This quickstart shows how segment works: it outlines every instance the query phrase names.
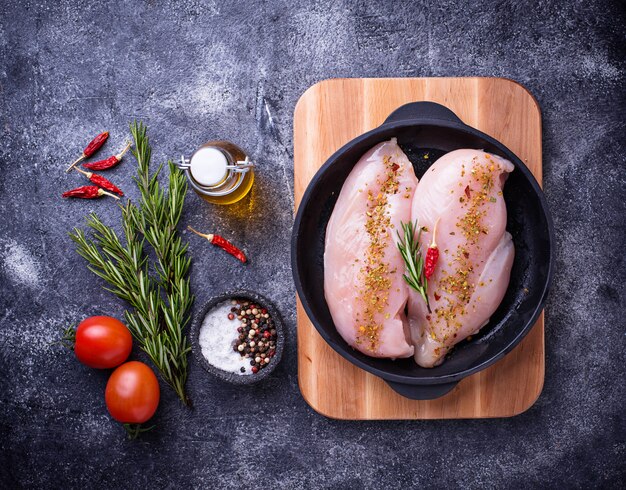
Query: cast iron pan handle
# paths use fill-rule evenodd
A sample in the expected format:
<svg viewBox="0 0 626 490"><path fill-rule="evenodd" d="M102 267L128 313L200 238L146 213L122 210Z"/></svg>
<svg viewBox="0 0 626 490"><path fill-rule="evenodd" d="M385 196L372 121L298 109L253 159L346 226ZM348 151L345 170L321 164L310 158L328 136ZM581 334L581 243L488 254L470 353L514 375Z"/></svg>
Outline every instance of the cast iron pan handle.
<svg viewBox="0 0 626 490"><path fill-rule="evenodd" d="M446 107L437 103L425 101L414 102L403 105L389 115L384 124L406 120L431 120L435 119L444 120L456 123L464 124L455 113Z"/></svg>
<svg viewBox="0 0 626 490"><path fill-rule="evenodd" d="M415 400L430 400L438 398L450 392L459 382L455 382L446 384L430 385L411 385L386 381L389 386L395 391L404 397Z"/></svg>

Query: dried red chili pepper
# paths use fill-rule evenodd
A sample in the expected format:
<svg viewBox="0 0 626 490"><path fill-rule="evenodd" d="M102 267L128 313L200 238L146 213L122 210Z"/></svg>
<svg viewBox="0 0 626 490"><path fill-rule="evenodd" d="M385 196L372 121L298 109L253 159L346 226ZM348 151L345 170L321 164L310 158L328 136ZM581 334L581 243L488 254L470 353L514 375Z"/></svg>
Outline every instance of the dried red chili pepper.
<svg viewBox="0 0 626 490"><path fill-rule="evenodd" d="M109 136L109 132L106 131L96 136L85 148L82 153L80 157L70 165L66 171L67 172L71 171L74 167L78 163L86 158L88 158L94 154L97 150L101 148Z"/></svg>
<svg viewBox="0 0 626 490"><path fill-rule="evenodd" d="M194 229L190 226L187 226L189 230L198 235L207 239L211 243L219 247L239 260L244 263L247 261L245 254L237 247L226 239L219 235L213 234L207 234L201 233Z"/></svg>
<svg viewBox="0 0 626 490"><path fill-rule="evenodd" d="M132 143L128 142L125 148L121 152L116 155L111 156L105 159L89 163L82 164L84 165L82 166L91 170L104 170L112 168L116 166L121 160L124 155L128 150Z"/></svg>
<svg viewBox="0 0 626 490"><path fill-rule="evenodd" d="M439 250L435 241L436 237L437 226L439 221L439 217L435 223L433 231L432 241L430 245L427 250L425 261L424 272L426 279L430 278L434 272L437 262L439 258Z"/></svg>
<svg viewBox="0 0 626 490"><path fill-rule="evenodd" d="M95 152L101 148L109 136L109 131L104 131L106 132L101 133L94 138L86 147L83 152L84 158L88 158L92 156Z"/></svg>
<svg viewBox="0 0 626 490"><path fill-rule="evenodd" d="M228 253L232 255L243 263L247 261L245 254L238 248L226 239L219 235L213 235L211 240L210 238L211 243L223 249Z"/></svg>
<svg viewBox="0 0 626 490"><path fill-rule="evenodd" d="M124 194L120 189L107 179L99 175L92 172L87 172L78 168L74 169L87 177L91 182L102 188L107 190L118 194L122 197Z"/></svg>
<svg viewBox="0 0 626 490"><path fill-rule="evenodd" d="M83 186L64 192L62 195L63 198L73 197L85 199L91 199L100 197L106 195L114 198L119 200L119 197L106 191L98 186Z"/></svg>

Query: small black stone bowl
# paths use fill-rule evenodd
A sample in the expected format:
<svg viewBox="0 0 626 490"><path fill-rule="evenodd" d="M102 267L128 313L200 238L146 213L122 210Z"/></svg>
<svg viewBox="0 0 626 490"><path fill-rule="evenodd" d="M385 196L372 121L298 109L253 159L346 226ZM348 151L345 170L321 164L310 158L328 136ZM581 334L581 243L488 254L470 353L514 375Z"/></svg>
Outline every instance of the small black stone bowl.
<svg viewBox="0 0 626 490"><path fill-rule="evenodd" d="M245 290L230 291L210 298L202 307L196 316L192 325L190 336L192 351L198 362L210 373L219 379L232 384L247 385L256 383L268 377L276 368L282 357L285 341L285 331L279 311L271 302L259 294ZM266 309L273 321L277 332L277 337L275 353L268 366L262 369L256 374L239 374L225 371L210 364L203 354L199 341L200 330L205 317L211 309L224 302L233 299L241 299L255 303Z"/></svg>

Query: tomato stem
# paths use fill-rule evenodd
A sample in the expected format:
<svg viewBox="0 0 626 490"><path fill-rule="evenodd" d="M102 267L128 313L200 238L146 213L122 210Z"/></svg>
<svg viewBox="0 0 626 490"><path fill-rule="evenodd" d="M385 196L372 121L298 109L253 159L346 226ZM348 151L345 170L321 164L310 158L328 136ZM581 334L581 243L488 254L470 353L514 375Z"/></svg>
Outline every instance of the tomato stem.
<svg viewBox="0 0 626 490"><path fill-rule="evenodd" d="M141 433L150 431L156 427L156 424L149 427L142 427L142 424L124 423L123 426L126 431L128 435L129 440L135 440Z"/></svg>
<svg viewBox="0 0 626 490"><path fill-rule="evenodd" d="M69 326L61 329L62 335L61 339L57 341L51 342L50 345L54 345L59 344L66 348L70 350L74 350L76 339L76 327L72 326Z"/></svg>

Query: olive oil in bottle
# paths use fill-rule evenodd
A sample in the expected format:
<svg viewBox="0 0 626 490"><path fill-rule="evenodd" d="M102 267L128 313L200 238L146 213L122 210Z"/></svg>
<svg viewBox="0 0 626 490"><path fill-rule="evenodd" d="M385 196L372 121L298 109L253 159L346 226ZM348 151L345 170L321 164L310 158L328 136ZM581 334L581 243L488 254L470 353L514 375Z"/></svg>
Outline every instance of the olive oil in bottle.
<svg viewBox="0 0 626 490"><path fill-rule="evenodd" d="M234 144L226 141L217 140L208 142L203 145L188 159L183 156L178 166L184 171L191 186L198 195L208 202L216 204L232 204L242 199L249 193L254 181L254 165L250 162L248 157L243 150Z"/></svg>

